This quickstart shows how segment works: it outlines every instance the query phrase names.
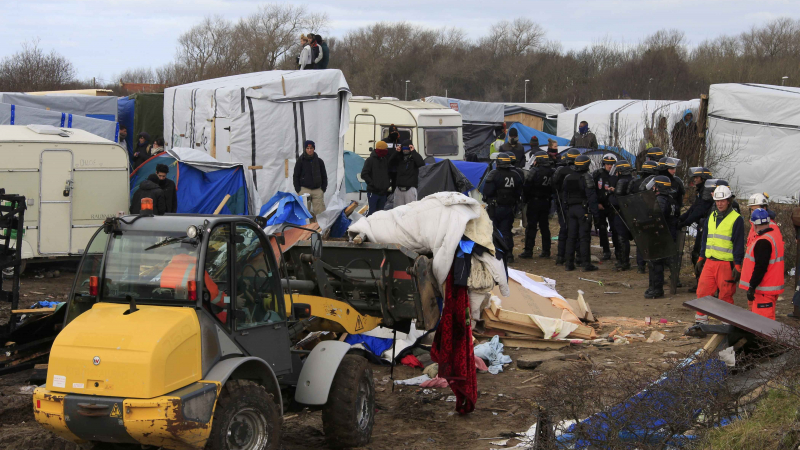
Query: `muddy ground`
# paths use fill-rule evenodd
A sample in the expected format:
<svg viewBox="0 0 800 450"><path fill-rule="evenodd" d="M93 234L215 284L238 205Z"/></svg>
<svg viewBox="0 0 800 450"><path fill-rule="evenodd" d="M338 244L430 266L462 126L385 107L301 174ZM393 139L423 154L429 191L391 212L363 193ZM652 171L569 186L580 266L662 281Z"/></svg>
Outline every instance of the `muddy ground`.
<svg viewBox="0 0 800 450"><path fill-rule="evenodd" d="M685 286L675 295L656 300L643 299L643 293L647 287L647 276L632 271L614 272L611 261L603 261L598 272L584 273L580 271L566 272L551 259L518 260L511 267L555 279L558 291L566 297L575 298L580 288L600 322L595 325L600 336L619 327L623 332L649 334L653 330L659 330L667 337L661 342L649 343L634 338L630 344L613 346L572 345L560 351L564 353L583 352L593 361L548 361L533 371L518 369L513 362L500 374L479 373L477 377L479 396L475 412L463 417L454 412L454 403L444 400L453 393L448 389L433 389L427 394L419 387L397 386L392 393L388 366L373 366L377 395L377 412L372 441L367 449L390 449L453 448L482 450L499 447L490 443L526 430L534 423L533 403L544 387L529 379L540 373L551 373L559 371L627 370L631 367L666 368L667 353L687 354L702 346L706 341L682 336L683 330L694 322L694 313L681 304L695 297L686 289L694 280L687 267L681 278ZM40 428L34 421L27 384L30 371L0 377L0 449L71 449L75 447ZM22 306L26 307L38 300L63 300L68 293L74 273L67 264L46 266L47 270L60 269L62 275L57 278L35 278L39 268L31 265L22 280ZM284 448L290 450L325 448L320 412L288 413L283 428ZM421 375L421 369L400 366L394 370L397 380ZM790 297L778 302L778 315L784 320L791 307ZM506 348L506 353L514 359L539 350ZM738 306L746 307L746 298L741 290L734 298ZM7 320L9 306L0 304L0 322ZM522 251L522 236L516 236L516 255ZM602 281L604 285L579 280L578 276ZM650 316L654 325L646 326L643 319ZM592 248L593 254L600 257L600 248ZM668 321L666 325L656 323L662 318Z"/></svg>

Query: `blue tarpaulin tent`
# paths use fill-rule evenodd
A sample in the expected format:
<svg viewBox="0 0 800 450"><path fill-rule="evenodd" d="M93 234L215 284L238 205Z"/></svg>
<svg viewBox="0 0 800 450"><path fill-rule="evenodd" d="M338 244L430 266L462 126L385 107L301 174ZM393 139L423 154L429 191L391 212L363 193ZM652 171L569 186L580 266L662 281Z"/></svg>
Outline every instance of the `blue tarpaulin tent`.
<svg viewBox="0 0 800 450"><path fill-rule="evenodd" d="M532 137L537 135L539 142L542 146L546 146L548 143L548 139L553 139L557 141L559 146L569 146L569 139L562 138L554 135L549 134L521 124L522 123L514 123L509 126L509 129L517 129L519 140L525 148L526 152L530 150L529 144Z"/></svg>
<svg viewBox="0 0 800 450"><path fill-rule="evenodd" d="M175 182L177 187L178 213L197 214L213 214L226 195L232 196L220 212L224 214L247 215L254 210L252 191L248 185L243 165L239 163L222 163L197 150L175 148L152 157L136 169L130 176L130 192L131 198L143 181L151 174L155 173L157 164L165 164L169 169L168 178Z"/></svg>
<svg viewBox="0 0 800 450"><path fill-rule="evenodd" d="M486 173L489 167L489 163L477 162L469 162L465 161L451 160L453 164L470 182L473 186L471 190L476 188L480 183L483 177ZM442 159L436 158L436 162L442 161Z"/></svg>
<svg viewBox="0 0 800 450"><path fill-rule="evenodd" d="M133 141L135 140L134 129L134 117L135 101L126 97L120 97L118 100L118 118L119 124L125 126L127 130L128 136L126 140L127 144L126 148L129 154L129 157L132 161L133 155Z"/></svg>
<svg viewBox="0 0 800 450"><path fill-rule="evenodd" d="M298 225L306 225L308 220L313 216L306 207L302 198L298 194L279 191L272 197L268 201L260 210L259 215L265 217L269 214L270 210L276 208L275 214L270 217L267 222L267 226L288 223Z"/></svg>
<svg viewBox="0 0 800 450"><path fill-rule="evenodd" d="M358 192L366 189L366 183L359 181L358 176L361 172L365 163L365 159L353 152L349 151L344 151L344 162L345 174L346 192L349 193Z"/></svg>

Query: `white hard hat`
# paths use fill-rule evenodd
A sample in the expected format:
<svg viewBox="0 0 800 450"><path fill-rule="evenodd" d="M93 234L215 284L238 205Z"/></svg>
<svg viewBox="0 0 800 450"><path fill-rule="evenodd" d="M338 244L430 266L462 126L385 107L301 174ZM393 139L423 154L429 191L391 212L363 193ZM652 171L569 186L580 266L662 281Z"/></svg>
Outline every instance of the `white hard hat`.
<svg viewBox="0 0 800 450"><path fill-rule="evenodd" d="M729 186L721 185L717 186L713 192L713 201L728 199L733 196Z"/></svg>
<svg viewBox="0 0 800 450"><path fill-rule="evenodd" d="M749 196L748 206L768 206L768 198L765 194L761 193L757 193Z"/></svg>

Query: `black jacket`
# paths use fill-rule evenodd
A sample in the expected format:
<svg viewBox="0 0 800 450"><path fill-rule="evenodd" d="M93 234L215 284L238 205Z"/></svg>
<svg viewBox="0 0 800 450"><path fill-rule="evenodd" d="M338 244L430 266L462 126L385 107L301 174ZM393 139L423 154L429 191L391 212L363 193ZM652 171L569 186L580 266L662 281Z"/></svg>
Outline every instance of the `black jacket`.
<svg viewBox="0 0 800 450"><path fill-rule="evenodd" d="M391 155L389 164L397 166L396 186L404 188L418 187L418 176L419 168L425 165L422 157L418 152L413 151L406 155L401 151L396 151Z"/></svg>
<svg viewBox="0 0 800 450"><path fill-rule="evenodd" d="M515 206L519 203L523 189L523 179L519 172L511 168L504 167L492 170L487 176L484 187L483 197L490 202L495 202L499 205L506 206Z"/></svg>
<svg viewBox="0 0 800 450"><path fill-rule="evenodd" d="M178 206L177 197L177 189L175 183L167 178L163 180L159 180L159 186L162 190L164 194L166 203L166 213L177 213Z"/></svg>
<svg viewBox="0 0 800 450"><path fill-rule="evenodd" d="M324 41L319 45L323 54L323 57L319 64L317 65L317 69L327 69L329 61L329 49L326 41Z"/></svg>
<svg viewBox="0 0 800 450"><path fill-rule="evenodd" d="M576 131L570 142L570 147L583 148L587 148L598 149L598 143L595 135L591 131L587 131L584 135Z"/></svg>
<svg viewBox="0 0 800 450"><path fill-rule="evenodd" d="M553 175L555 171L552 167L532 167L525 178L523 188L523 200L527 203L536 200L549 202L552 197L552 186L551 186Z"/></svg>
<svg viewBox="0 0 800 450"><path fill-rule="evenodd" d="M158 179L154 173L146 180L140 184L139 189L135 192L131 201L131 205L130 210L131 214L139 214L141 211L141 201L145 198L149 198L153 200L153 213L156 215L163 215L167 210L166 200L163 191L157 183Z"/></svg>
<svg viewBox="0 0 800 450"><path fill-rule="evenodd" d="M613 186L612 177L609 172L604 169L606 168L601 168L594 171L592 175L597 191L598 202L605 207L608 207L608 193L605 188Z"/></svg>
<svg viewBox="0 0 800 450"><path fill-rule="evenodd" d="M703 189L702 184L695 198L695 200L688 210L680 216L680 227L690 226L693 224L698 224L699 229L703 229L706 224L706 219L714 206L714 200L707 200L703 199L701 194Z"/></svg>
<svg viewBox="0 0 800 450"><path fill-rule="evenodd" d="M634 181L632 175L619 175L617 178L616 183L614 187L614 191L609 196L609 203L616 208L617 212L620 209L619 198L628 195L630 195L632 186Z"/></svg>
<svg viewBox="0 0 800 450"><path fill-rule="evenodd" d="M391 184L389 173L389 168L390 156L379 157L374 151L366 160L362 169L361 176L363 181L367 183L367 192L380 195L387 195Z"/></svg>
<svg viewBox="0 0 800 450"><path fill-rule="evenodd" d="M502 152L512 153L516 158L515 166L519 168L524 168L526 162L526 158L524 148L522 144L518 142L516 144L512 144L509 142L505 142L501 147L499 151Z"/></svg>
<svg viewBox="0 0 800 450"><path fill-rule="evenodd" d="M678 222L676 215L677 207L673 194L657 194L656 200L667 223L669 231L674 241L676 239Z"/></svg>
<svg viewBox="0 0 800 450"><path fill-rule="evenodd" d="M324 193L327 188L327 175L323 161L315 152L310 158L307 154L303 153L303 155L296 163L293 176L293 183L296 191L299 192L304 187L308 189L321 189Z"/></svg>

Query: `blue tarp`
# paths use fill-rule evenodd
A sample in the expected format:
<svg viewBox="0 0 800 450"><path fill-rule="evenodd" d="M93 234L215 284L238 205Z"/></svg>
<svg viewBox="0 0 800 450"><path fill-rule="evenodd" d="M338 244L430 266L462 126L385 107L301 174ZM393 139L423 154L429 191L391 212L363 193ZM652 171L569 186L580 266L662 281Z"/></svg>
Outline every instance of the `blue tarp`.
<svg viewBox="0 0 800 450"><path fill-rule="evenodd" d="M135 101L126 97L118 97L118 120L120 125L124 125L127 129L128 135L127 140L127 148L131 161L133 156L133 142L135 138L134 134L134 121Z"/></svg>
<svg viewBox="0 0 800 450"><path fill-rule="evenodd" d="M526 152L530 150L529 144L532 137L537 135L540 145L545 146L548 144L548 139L553 139L557 141L559 146L569 146L569 139L563 138L540 131L526 126L519 123L514 123L509 126L509 129L517 129L519 140L525 148Z"/></svg>
<svg viewBox="0 0 800 450"><path fill-rule="evenodd" d="M358 181L358 176L362 171L365 159L353 152L349 151L344 151L344 160L346 192L349 193L358 192L362 190L366 190L366 183Z"/></svg>
<svg viewBox="0 0 800 450"><path fill-rule="evenodd" d="M454 166L472 183L473 187L470 191L479 185L482 179L489 167L489 163L477 162L471 162L455 160L451 160ZM442 161L442 159L436 158L436 162Z"/></svg>
<svg viewBox="0 0 800 450"><path fill-rule="evenodd" d="M377 357L380 358L381 354L392 347L392 339L379 338L365 335L349 335L345 338L345 342L351 345L362 344L366 350L372 353Z"/></svg>
<svg viewBox="0 0 800 450"><path fill-rule="evenodd" d="M191 162L179 161L165 152L152 157L136 169L130 176L130 194L131 198L144 180L151 174L155 173L157 164L165 164L170 168L167 177L176 183L178 204L177 213L194 214L212 214L227 194L232 196L220 212L222 214L249 215L247 188L244 172L240 166L209 171L204 171L191 166Z"/></svg>
<svg viewBox="0 0 800 450"><path fill-rule="evenodd" d="M288 193L279 191L262 207L259 215L265 217L277 202L278 205L276 213L267 221L267 226L288 223L296 225L306 225L308 220L313 216L306 207L302 198L294 193Z"/></svg>

